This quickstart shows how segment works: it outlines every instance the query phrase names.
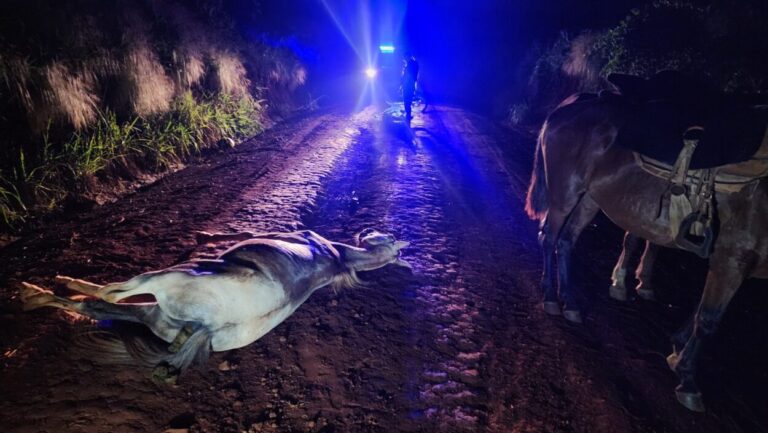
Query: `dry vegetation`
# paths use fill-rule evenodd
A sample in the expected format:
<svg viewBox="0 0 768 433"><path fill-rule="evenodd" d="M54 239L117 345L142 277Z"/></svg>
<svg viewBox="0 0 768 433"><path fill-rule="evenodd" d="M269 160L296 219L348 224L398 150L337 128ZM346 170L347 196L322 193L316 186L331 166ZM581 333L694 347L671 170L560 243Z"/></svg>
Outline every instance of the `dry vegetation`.
<svg viewBox="0 0 768 433"><path fill-rule="evenodd" d="M226 138L241 139L262 130L268 106L285 108L293 92L306 81L306 70L290 52L246 41L238 35L230 18L224 13L226 0L196 0L188 2L165 0L145 0L106 2L95 0L78 0L62 4L54 0L8 1L0 5L0 129L7 132L0 136L0 225L17 228L28 216L58 208L68 200L79 200L92 194L116 176L131 178L143 171L163 170Z"/></svg>
<svg viewBox="0 0 768 433"><path fill-rule="evenodd" d="M655 0L640 8L630 11L626 17L611 28L574 35L563 33L547 47L535 47L528 68L529 82L524 96L512 106L508 114L509 123L536 125L564 98L574 92L593 92L607 87L605 77L612 72L627 73L647 77L665 69L681 71L728 92L759 94L768 92L768 39L764 35L764 24L768 18L768 11L763 0Z"/></svg>

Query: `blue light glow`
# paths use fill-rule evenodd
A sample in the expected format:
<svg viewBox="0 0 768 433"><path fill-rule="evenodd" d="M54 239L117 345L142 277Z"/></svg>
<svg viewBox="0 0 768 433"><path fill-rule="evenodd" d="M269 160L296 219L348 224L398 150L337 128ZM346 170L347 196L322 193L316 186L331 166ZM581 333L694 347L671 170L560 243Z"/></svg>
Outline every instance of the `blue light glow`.
<svg viewBox="0 0 768 433"><path fill-rule="evenodd" d="M357 100L356 111L368 105L398 98L397 86L399 83L400 65L392 54L396 51L397 39L400 35L407 5L406 0L372 0L357 2L351 2L340 0L320 0L322 5L333 23L356 55L361 73L358 80L348 80L350 87L358 85L361 91Z"/></svg>

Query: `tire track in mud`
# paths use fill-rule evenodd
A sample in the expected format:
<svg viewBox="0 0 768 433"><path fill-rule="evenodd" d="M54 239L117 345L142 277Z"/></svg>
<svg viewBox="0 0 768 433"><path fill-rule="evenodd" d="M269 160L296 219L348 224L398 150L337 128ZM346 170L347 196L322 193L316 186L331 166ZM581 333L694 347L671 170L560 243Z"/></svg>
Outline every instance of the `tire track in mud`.
<svg viewBox="0 0 768 433"><path fill-rule="evenodd" d="M493 165L502 161L485 161L490 151L498 147L497 137L489 136L496 128L486 122L480 131L469 122L470 113L446 108L432 113L427 119L425 130L417 130L416 136L443 189L440 210L445 225L439 233L444 240L433 247L451 252L447 268L454 273L443 276L438 262L436 278L442 285L424 298L436 320L438 349L446 356L431 367L424 377L441 379L423 386L423 395L435 402L436 407L429 410L428 414L437 417L441 424L460 431L486 430L493 422L493 384L496 379L489 368L494 341L493 337L507 320L499 320L497 310L510 301L499 297L497 281L506 277L504 261L510 264L516 262L505 257L506 249L516 243L524 244L519 249L523 254L536 250L525 242L525 237L510 231L513 226L510 213L490 215L491 207L506 205L509 185L490 181L491 173L502 172L504 165ZM519 302L527 293L510 294ZM518 264L524 258L517 257Z"/></svg>
<svg viewBox="0 0 768 433"><path fill-rule="evenodd" d="M435 139L431 132L432 124L427 122L426 128L417 118L411 131L404 130L403 143L410 147L393 146L394 152L384 170L394 174L389 184L391 196L384 221L387 226L398 227L414 245L415 255L412 261L415 273L421 278L414 301L417 311L413 319L427 321L433 328L434 340L425 346L433 353L427 353L418 380L417 392L422 407L419 415L435 423L442 429L476 431L485 423L487 414L484 405L487 395L486 377L482 376L480 365L484 360L486 339L478 322L480 298L468 288L459 255L460 249L453 234L457 221L448 218L447 206L456 205L462 198L455 195L455 174L435 156L435 151L444 144L445 137Z"/></svg>

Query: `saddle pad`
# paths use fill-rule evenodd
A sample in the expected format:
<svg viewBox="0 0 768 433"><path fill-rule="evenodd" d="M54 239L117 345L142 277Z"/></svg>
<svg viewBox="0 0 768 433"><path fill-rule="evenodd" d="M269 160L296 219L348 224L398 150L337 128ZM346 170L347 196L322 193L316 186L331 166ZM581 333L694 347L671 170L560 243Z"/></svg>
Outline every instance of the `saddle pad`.
<svg viewBox="0 0 768 433"><path fill-rule="evenodd" d="M768 134L759 151L755 156L761 155L761 159L753 159L740 163L727 165L720 167L715 179L715 191L723 193L735 193L741 191L744 187L752 184L768 176ZM669 180L672 175L672 165L653 159L633 151L633 154L637 164L646 172L662 179ZM695 170L689 169L686 175L685 185L691 185L700 180L705 170L701 169Z"/></svg>
<svg viewBox="0 0 768 433"><path fill-rule="evenodd" d="M701 126L705 129L691 160L690 169L702 169L740 163L752 159L759 149L764 140L768 126L768 110L756 107L740 106L719 106L715 109L692 109L688 102L665 100L660 100L631 106L625 125L620 128L616 141L616 145L672 166L683 147L683 135L690 126Z"/></svg>

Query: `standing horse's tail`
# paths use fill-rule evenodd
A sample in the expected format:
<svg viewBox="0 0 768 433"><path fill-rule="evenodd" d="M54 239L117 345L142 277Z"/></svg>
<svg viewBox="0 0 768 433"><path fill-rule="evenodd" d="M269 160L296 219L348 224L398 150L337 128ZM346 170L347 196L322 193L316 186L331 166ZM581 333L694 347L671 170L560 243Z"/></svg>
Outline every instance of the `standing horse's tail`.
<svg viewBox="0 0 768 433"><path fill-rule="evenodd" d="M525 209L526 213L531 219L542 220L546 215L548 210L546 177L544 164L542 147L547 124L546 121L542 128L538 138L535 152L535 156L531 178L527 195Z"/></svg>

